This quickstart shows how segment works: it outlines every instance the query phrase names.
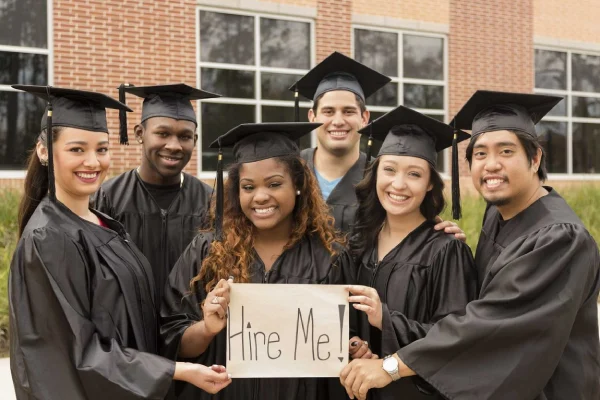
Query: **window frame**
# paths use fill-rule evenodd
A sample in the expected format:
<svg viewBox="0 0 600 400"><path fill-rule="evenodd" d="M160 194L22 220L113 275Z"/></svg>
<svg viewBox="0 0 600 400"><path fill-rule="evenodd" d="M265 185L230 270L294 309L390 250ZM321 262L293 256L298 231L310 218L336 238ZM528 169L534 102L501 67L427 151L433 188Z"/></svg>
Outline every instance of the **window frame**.
<svg viewBox="0 0 600 400"><path fill-rule="evenodd" d="M22 53L46 55L48 62L48 85L52 85L54 81L54 53L53 49L54 45L53 34L53 4L52 0L46 0L47 6L47 48L40 48L20 46L0 45L0 51L5 52ZM24 179L26 175L26 169L18 170L9 170L3 169L0 165L0 179ZM20 92L19 90L13 89L10 85L0 84L0 91L15 92Z"/></svg>
<svg viewBox="0 0 600 400"><path fill-rule="evenodd" d="M263 12L244 11L199 5L196 9L196 78L198 87L202 87L201 68L218 68L223 69L254 72L254 81L255 89L254 98L236 98L224 97L196 101L196 111L198 123L198 138L196 146L197 154L197 176L201 179L214 179L216 171L203 170L202 163L202 120L201 103L249 105L255 106L255 121L262 121L262 106L294 107L294 100L274 100L262 99L261 73L275 73L304 75L315 65L316 53L316 42L315 23L314 19ZM204 11L243 16L250 16L254 18L254 51L255 59L253 65L247 65L207 62L201 61L200 23L200 11ZM310 35L309 58L309 70L261 66L260 39L260 18L267 18L297 22L308 23ZM300 101L301 113L303 108L311 107L312 101ZM316 145L316 139L313 132L311 136L311 146Z"/></svg>
<svg viewBox="0 0 600 400"><path fill-rule="evenodd" d="M534 64L533 73L533 81L534 85L533 92L537 94L542 94L564 96L566 103L566 116L545 116L541 122L565 122L567 126L567 173L548 173L548 180L570 180L575 181L596 180L600 181L600 173L594 174L573 173L573 123L585 123L600 124L600 118L573 117L572 102L574 97L583 97L600 98L600 92L584 92L572 90L572 53L600 57L600 52L596 52L587 50L580 50L568 47L534 44L533 49ZM566 53L566 90L537 88L535 86L535 76L536 72L535 59L535 51L538 50Z"/></svg>
<svg viewBox="0 0 600 400"><path fill-rule="evenodd" d="M404 84L412 84L436 86L440 86L444 88L444 106L443 110L437 109L431 109L415 108L414 110L424 114L433 115L442 115L445 123L449 122L448 113L449 100L448 85L449 66L448 61L449 57L448 52L448 34L397 28L391 28L362 24L353 23L351 27L351 55L355 59L355 30L358 29L388 33L394 33L398 35L398 76L393 78L389 84L396 84L398 91L398 105L404 105ZM444 55L443 58L443 80L408 78L402 76L404 72L404 43L403 39L404 35L408 35L437 38L442 39ZM443 179L449 179L450 161L449 152L447 148L443 153L444 161L443 166L443 170L439 172ZM372 112L388 112L395 107L368 105L368 110Z"/></svg>

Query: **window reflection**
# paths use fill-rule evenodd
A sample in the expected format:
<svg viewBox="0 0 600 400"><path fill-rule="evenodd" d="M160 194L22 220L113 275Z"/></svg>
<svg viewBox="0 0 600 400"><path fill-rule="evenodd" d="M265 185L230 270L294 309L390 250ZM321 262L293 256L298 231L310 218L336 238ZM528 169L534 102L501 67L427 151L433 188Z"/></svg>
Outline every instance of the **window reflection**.
<svg viewBox="0 0 600 400"><path fill-rule="evenodd" d="M404 84L404 105L411 108L442 109L444 108L444 90L443 86L420 85L412 84Z"/></svg>
<svg viewBox="0 0 600 400"><path fill-rule="evenodd" d="M205 11L200 11L200 52L201 60L207 62L228 63L235 64L250 65L254 64L254 18L249 16L244 16Z"/></svg>
<svg viewBox="0 0 600 400"><path fill-rule="evenodd" d="M0 84L7 85L17 83L35 85L42 85L47 83L47 55L22 53L4 52L0 52Z"/></svg>
<svg viewBox="0 0 600 400"><path fill-rule="evenodd" d="M360 29L354 29L354 52L356 60L381 73L393 77L398 77L398 34L394 33L376 31Z"/></svg>
<svg viewBox="0 0 600 400"><path fill-rule="evenodd" d="M600 66L600 56L595 56L578 54L572 53L572 89L576 91L593 92L600 92Z"/></svg>
<svg viewBox="0 0 600 400"><path fill-rule="evenodd" d="M573 96L572 99L572 107L573 105L572 116L576 117L600 118L600 98L581 97Z"/></svg>
<svg viewBox="0 0 600 400"><path fill-rule="evenodd" d="M260 44L261 50L261 62L262 66L285 68L307 69L310 68L310 26L308 23L293 21L264 18L260 18L261 35L261 40Z"/></svg>
<svg viewBox="0 0 600 400"><path fill-rule="evenodd" d="M443 62L444 58L443 41L441 38L427 37L408 35L403 35L403 57L404 77L410 78L443 80Z"/></svg>
<svg viewBox="0 0 600 400"><path fill-rule="evenodd" d="M296 81L300 79L301 75L270 73L263 72L261 75L261 93L263 99L276 100L287 100L294 101L294 92L289 90L288 90Z"/></svg>
<svg viewBox="0 0 600 400"><path fill-rule="evenodd" d="M573 123L573 173L600 173L600 144L600 124L577 123Z"/></svg>
<svg viewBox="0 0 600 400"><path fill-rule="evenodd" d="M546 154L546 166L549 173L567 173L567 122L557 122L543 121L536 125L536 130Z"/></svg>
<svg viewBox="0 0 600 400"><path fill-rule="evenodd" d="M22 46L26 47L47 48L47 0L0 0L0 45Z"/></svg>
<svg viewBox="0 0 600 400"><path fill-rule="evenodd" d="M254 90L255 85L254 72L250 71L229 70L223 69L201 68L201 85L203 89L226 97L239 98L254 98L255 95Z"/></svg>
<svg viewBox="0 0 600 400"><path fill-rule="evenodd" d="M567 54L564 52L541 50L535 50L535 88L556 89L566 90L566 72Z"/></svg>

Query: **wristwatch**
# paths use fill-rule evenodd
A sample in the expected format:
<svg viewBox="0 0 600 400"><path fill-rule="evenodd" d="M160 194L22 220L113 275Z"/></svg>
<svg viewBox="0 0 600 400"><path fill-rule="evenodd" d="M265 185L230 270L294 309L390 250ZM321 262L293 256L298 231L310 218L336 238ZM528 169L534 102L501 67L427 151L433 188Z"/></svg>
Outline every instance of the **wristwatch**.
<svg viewBox="0 0 600 400"><path fill-rule="evenodd" d="M397 359L391 355L386 356L383 360L383 368L391 377L394 382L402 377L399 374L399 364Z"/></svg>

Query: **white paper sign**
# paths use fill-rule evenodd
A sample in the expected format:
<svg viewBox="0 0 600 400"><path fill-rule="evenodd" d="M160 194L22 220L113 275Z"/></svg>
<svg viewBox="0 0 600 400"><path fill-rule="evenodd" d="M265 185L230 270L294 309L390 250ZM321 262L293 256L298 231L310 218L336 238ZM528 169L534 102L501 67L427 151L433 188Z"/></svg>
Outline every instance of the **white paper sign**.
<svg viewBox="0 0 600 400"><path fill-rule="evenodd" d="M227 371L235 378L264 377L338 377L341 370L348 362L349 320L348 293L342 285L274 284L235 284L231 285L227 330Z"/></svg>

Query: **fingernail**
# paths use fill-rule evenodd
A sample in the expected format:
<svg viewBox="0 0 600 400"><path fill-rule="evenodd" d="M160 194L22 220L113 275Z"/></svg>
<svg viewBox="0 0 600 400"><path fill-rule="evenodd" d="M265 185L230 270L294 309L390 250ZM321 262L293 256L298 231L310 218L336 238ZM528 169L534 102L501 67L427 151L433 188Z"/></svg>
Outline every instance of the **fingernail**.
<svg viewBox="0 0 600 400"><path fill-rule="evenodd" d="M233 281L234 279L234 277L233 276L229 276L229 278L228 279Z"/></svg>
<svg viewBox="0 0 600 400"><path fill-rule="evenodd" d="M354 347L359 343L356 341L355 341L351 343L351 346Z"/></svg>
<svg viewBox="0 0 600 400"><path fill-rule="evenodd" d="M212 365L213 368L217 368L219 366L215 364L216 365Z"/></svg>

